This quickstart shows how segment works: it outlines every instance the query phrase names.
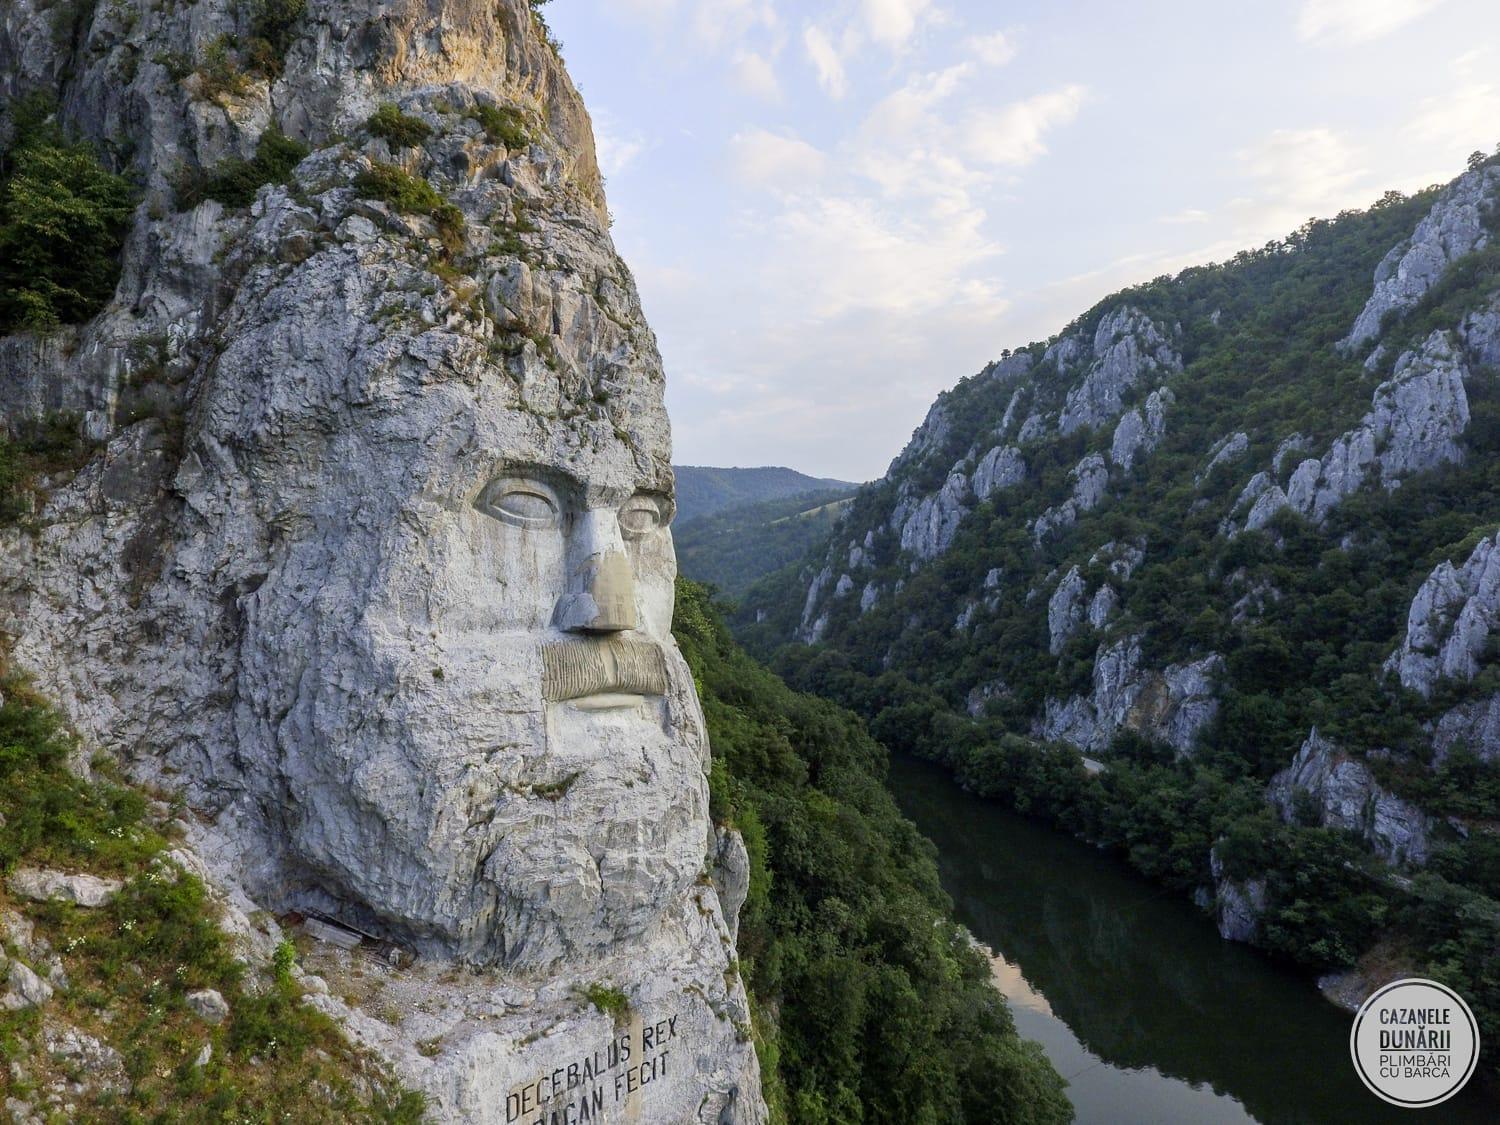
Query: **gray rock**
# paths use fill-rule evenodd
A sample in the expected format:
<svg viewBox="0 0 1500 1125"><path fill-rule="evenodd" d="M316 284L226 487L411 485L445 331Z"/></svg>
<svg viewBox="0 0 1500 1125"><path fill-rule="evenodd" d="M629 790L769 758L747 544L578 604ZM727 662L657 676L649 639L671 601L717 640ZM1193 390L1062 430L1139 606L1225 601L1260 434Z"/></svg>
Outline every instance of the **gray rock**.
<svg viewBox="0 0 1500 1125"><path fill-rule="evenodd" d="M1241 942L1253 942L1258 935L1259 923L1267 907L1267 885L1264 879L1258 877L1238 882L1227 877L1224 866L1216 846L1211 852L1211 869L1215 882L1215 906L1217 927L1222 939Z"/></svg>
<svg viewBox="0 0 1500 1125"><path fill-rule="evenodd" d="M1261 528L1281 508L1290 507L1316 523L1322 523L1332 510L1367 483L1377 482L1392 490L1407 476L1464 460L1459 440L1470 421L1464 381L1469 372L1446 332L1434 332L1417 352L1406 352L1397 363L1392 378L1375 389L1371 409L1357 427L1340 436L1322 457L1306 459L1296 468L1283 495L1267 474L1258 475L1240 496L1241 505L1252 493L1255 500L1244 525L1248 529Z"/></svg>
<svg viewBox="0 0 1500 1125"><path fill-rule="evenodd" d="M967 712L971 717L978 718L984 715L991 700L1007 698L1011 692L1008 686L1002 679L996 678L974 686L967 694L965 703Z"/></svg>
<svg viewBox="0 0 1500 1125"><path fill-rule="evenodd" d="M1447 712L1438 719L1433 733L1434 765L1441 765L1458 745L1462 745L1482 760L1488 762L1500 761L1500 694L1485 699L1458 705Z"/></svg>
<svg viewBox="0 0 1500 1125"><path fill-rule="evenodd" d="M48 1054L74 1072L80 1074L86 1089L95 1094L128 1094L131 1089L122 1053L96 1037L68 1024L48 1020L43 1027L43 1043Z"/></svg>
<svg viewBox="0 0 1500 1125"><path fill-rule="evenodd" d="M1089 625L1096 630L1102 630L1113 617L1118 607L1119 597L1112 585L1106 583L1098 588L1089 603L1087 618Z"/></svg>
<svg viewBox="0 0 1500 1125"><path fill-rule="evenodd" d="M1500 533L1480 541L1462 568L1455 568L1450 560L1439 564L1419 588L1408 612L1406 633L1400 646L1384 665L1387 673L1397 675L1403 685L1427 697L1441 678L1471 680L1478 672L1480 656L1500 617Z"/></svg>
<svg viewBox="0 0 1500 1125"><path fill-rule="evenodd" d="M230 1015L230 1008L226 1000L218 991L211 989L202 989L187 993L185 999L187 1006L201 1019L210 1024L215 1025L222 1023Z"/></svg>
<svg viewBox="0 0 1500 1125"><path fill-rule="evenodd" d="M1294 433L1282 441L1278 446L1272 458L1272 472L1278 477L1282 474L1286 461L1297 453L1303 452L1310 447L1310 441L1306 436L1300 433Z"/></svg>
<svg viewBox="0 0 1500 1125"><path fill-rule="evenodd" d="M1165 386L1151 393L1142 408L1129 411L1121 417L1113 435L1110 455L1110 459L1121 471L1130 472L1138 455L1154 451L1166 433L1166 410L1175 400L1173 393Z"/></svg>
<svg viewBox="0 0 1500 1125"><path fill-rule="evenodd" d="M44 1004L54 996L54 989L30 968L19 960L10 960L6 992L0 998L0 1006L9 1012Z"/></svg>
<svg viewBox="0 0 1500 1125"><path fill-rule="evenodd" d="M1075 335L1057 343L1046 353L1064 374L1082 362L1086 354L1094 359L1080 382L1069 391L1057 426L1065 435L1081 428L1100 426L1121 414L1124 395L1143 379L1182 371L1181 357L1171 345L1161 327L1138 310L1122 305L1102 318L1089 345Z"/></svg>
<svg viewBox="0 0 1500 1125"><path fill-rule="evenodd" d="M1416 305L1456 259L1487 246L1489 238L1482 211L1500 186L1500 168L1491 167L1468 173L1444 191L1410 237L1392 249L1376 268L1373 292L1342 346L1350 349L1378 336L1383 316L1392 311L1403 312Z"/></svg>
<svg viewBox="0 0 1500 1125"><path fill-rule="evenodd" d="M877 604L879 597L879 588L873 580L866 584L861 594L859 606L861 614L867 613Z"/></svg>
<svg viewBox="0 0 1500 1125"><path fill-rule="evenodd" d="M11 874L7 882L11 892L21 898L39 902L63 902L87 908L98 908L110 902L123 886L123 881L101 878L86 874L71 874L39 868L19 868Z"/></svg>
<svg viewBox="0 0 1500 1125"><path fill-rule="evenodd" d="M1053 655L1059 654L1069 639L1077 630L1085 618L1087 595L1087 586L1078 567L1074 565L1059 582L1048 602L1049 652Z"/></svg>
<svg viewBox="0 0 1500 1125"><path fill-rule="evenodd" d="M188 839L218 885L268 912L313 911L412 946L433 969L423 997L466 1029L437 1059L420 1057L401 1028L371 1027L334 997L315 997L427 1096L434 1121L504 1121L507 1092L610 1040L610 1019L581 1010L576 990L609 979L645 1021L675 1018L685 1060L644 1098L642 1119L764 1121L744 988L730 968L729 921L706 870L709 748L690 673L672 641L671 449L661 360L628 269L614 249L585 107L522 0L335 0L307 6L281 76L219 106L151 60L245 33L240 5L83 5L78 35L54 36L52 13L27 0L0 15L0 87L10 96L66 84L66 123L127 162L143 184L114 298L99 318L44 347L7 344L0 414L8 422L67 405L104 441L91 462L40 497L34 537L0 532L0 623L15 662L66 711L87 752L115 753L141 782L178 788L194 811ZM401 159L463 214L462 268L449 268L427 222L362 204L354 182L386 148L365 141L364 120L386 100L425 117L436 132ZM272 123L312 148L286 185L265 185L250 209L174 208L171 177L252 154ZM133 425L121 398L137 375L151 375L191 409ZM534 141L522 151L492 144L466 112L481 104L519 108ZM477 1022L504 980L521 978L539 994L533 1007ZM561 698L565 681L595 694Z"/></svg>
<svg viewBox="0 0 1500 1125"><path fill-rule="evenodd" d="M1107 466L1102 455L1098 453L1090 453L1080 460L1069 475L1074 481L1072 500L1079 512L1091 511L1103 498L1107 490L1109 475Z"/></svg>
<svg viewBox="0 0 1500 1125"><path fill-rule="evenodd" d="M1237 432L1220 439L1211 449L1208 460L1195 477L1195 484L1201 484L1218 466L1231 463L1244 455L1249 449L1249 436L1244 432Z"/></svg>
<svg viewBox="0 0 1500 1125"><path fill-rule="evenodd" d="M1460 322L1458 334L1468 354L1472 365L1492 370L1500 369L1500 296L1496 296L1487 307L1470 313Z"/></svg>
<svg viewBox="0 0 1500 1125"><path fill-rule="evenodd" d="M1032 733L1045 740L1066 742L1087 753L1105 750L1119 730L1128 730L1172 746L1181 755L1190 754L1202 729L1217 716L1218 703L1213 682L1223 663L1216 653L1193 662L1155 671L1141 668L1140 636L1132 636L1100 647L1096 654L1091 694L1066 701L1049 700Z"/></svg>
<svg viewBox="0 0 1500 1125"><path fill-rule="evenodd" d="M982 502L998 491L1013 487L1025 480L1027 471L1026 463L1015 446L1001 446L990 450L976 465L972 478L972 487L975 497Z"/></svg>
<svg viewBox="0 0 1500 1125"><path fill-rule="evenodd" d="M1039 413L1032 413L1026 418L1017 434L1016 441L1020 446L1041 438L1046 432L1047 425L1044 416Z"/></svg>
<svg viewBox="0 0 1500 1125"><path fill-rule="evenodd" d="M964 517L968 514L969 483L963 472L951 472L940 491L916 500L905 500L898 504L892 516L892 524L899 527L899 536L902 549L924 561L937 557L949 548Z"/></svg>
<svg viewBox="0 0 1500 1125"><path fill-rule="evenodd" d="M1140 538L1132 542L1109 541L1098 548L1090 558L1090 565L1106 565L1110 573L1123 583L1128 582L1145 558L1146 539Z"/></svg>
<svg viewBox="0 0 1500 1125"><path fill-rule="evenodd" d="M1380 788L1366 764L1346 754L1313 730L1290 766L1270 779L1266 797L1288 824L1296 821L1300 793L1310 800L1320 826L1356 832L1388 864L1424 865L1428 859L1430 818L1416 806Z"/></svg>
<svg viewBox="0 0 1500 1125"><path fill-rule="evenodd" d="M737 831L716 825L714 832L714 845L713 880L726 916L732 942L738 940L739 915L748 895L751 875L750 859L742 837Z"/></svg>

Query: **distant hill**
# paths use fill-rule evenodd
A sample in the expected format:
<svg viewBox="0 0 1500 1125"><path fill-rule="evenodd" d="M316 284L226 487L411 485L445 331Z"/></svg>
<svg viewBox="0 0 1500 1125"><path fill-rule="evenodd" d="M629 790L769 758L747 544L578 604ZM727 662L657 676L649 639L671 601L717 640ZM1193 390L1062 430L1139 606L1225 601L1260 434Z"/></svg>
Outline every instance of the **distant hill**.
<svg viewBox="0 0 1500 1125"><path fill-rule="evenodd" d="M839 480L813 478L785 467L725 468L690 466L673 466L676 477L677 523L679 527L689 521L743 505L831 489L852 490L857 485Z"/></svg>
<svg viewBox="0 0 1500 1125"><path fill-rule="evenodd" d="M835 522L851 501L857 487L850 485L734 507L680 524L674 532L679 569L688 578L714 587L727 597L737 600L754 581L806 556L814 546L826 540Z"/></svg>

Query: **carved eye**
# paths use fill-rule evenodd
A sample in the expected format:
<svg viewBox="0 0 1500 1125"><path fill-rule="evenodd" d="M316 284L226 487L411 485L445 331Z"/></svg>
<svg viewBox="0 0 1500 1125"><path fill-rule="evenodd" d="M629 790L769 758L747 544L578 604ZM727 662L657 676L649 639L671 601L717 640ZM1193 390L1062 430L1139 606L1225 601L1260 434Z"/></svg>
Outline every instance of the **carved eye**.
<svg viewBox="0 0 1500 1125"><path fill-rule="evenodd" d="M476 502L476 507L490 516L517 527L532 529L550 528L558 525L560 510L557 501L541 486L525 482L494 482L487 487Z"/></svg>
<svg viewBox="0 0 1500 1125"><path fill-rule="evenodd" d="M661 507L655 500L646 496L637 496L626 502L619 512L619 520L623 535L630 538L638 538L658 529L664 523Z"/></svg>

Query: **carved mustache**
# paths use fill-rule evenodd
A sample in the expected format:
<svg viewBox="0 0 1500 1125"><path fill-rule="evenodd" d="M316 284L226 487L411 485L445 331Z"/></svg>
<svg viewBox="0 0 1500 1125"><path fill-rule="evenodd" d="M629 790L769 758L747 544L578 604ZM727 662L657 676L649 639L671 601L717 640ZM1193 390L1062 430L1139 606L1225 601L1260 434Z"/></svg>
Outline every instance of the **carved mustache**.
<svg viewBox="0 0 1500 1125"><path fill-rule="evenodd" d="M542 649L543 677L543 698L549 702L560 702L604 694L662 695L666 692L667 678L665 659L661 648L655 644L617 639L599 639L543 644Z"/></svg>

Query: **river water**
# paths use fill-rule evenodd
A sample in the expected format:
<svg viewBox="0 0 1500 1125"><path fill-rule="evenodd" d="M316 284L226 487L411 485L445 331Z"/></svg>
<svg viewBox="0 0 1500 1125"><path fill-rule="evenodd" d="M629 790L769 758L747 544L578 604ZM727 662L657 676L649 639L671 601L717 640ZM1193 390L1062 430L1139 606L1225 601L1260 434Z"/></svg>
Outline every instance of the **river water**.
<svg viewBox="0 0 1500 1125"><path fill-rule="evenodd" d="M1474 1084L1449 1102L1425 1111L1398 1110L1367 1092L1353 1071L1348 1046L1352 1017L1324 1000L1308 981L1242 945L1220 940L1211 922L1188 901L1141 878L1118 860L1053 829L961 791L938 766L893 755L889 785L903 810L937 846L943 884L956 903L958 917L991 949L994 983L1008 997L1020 1034L1039 1042L1066 1079L1080 1125L1280 1123L1500 1122L1500 1104L1482 1095Z"/></svg>

